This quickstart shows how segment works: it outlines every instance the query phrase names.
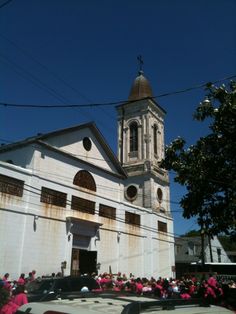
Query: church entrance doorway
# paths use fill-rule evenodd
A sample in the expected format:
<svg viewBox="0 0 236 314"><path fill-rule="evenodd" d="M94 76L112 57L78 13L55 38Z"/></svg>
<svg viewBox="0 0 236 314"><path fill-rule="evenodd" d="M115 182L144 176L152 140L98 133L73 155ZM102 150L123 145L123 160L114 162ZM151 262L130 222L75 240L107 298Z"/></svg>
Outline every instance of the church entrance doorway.
<svg viewBox="0 0 236 314"><path fill-rule="evenodd" d="M76 248L72 248L72 252L71 269L71 274L72 276L76 276L82 274L91 274L97 270L96 268L97 264L97 251L89 251L81 249Z"/></svg>

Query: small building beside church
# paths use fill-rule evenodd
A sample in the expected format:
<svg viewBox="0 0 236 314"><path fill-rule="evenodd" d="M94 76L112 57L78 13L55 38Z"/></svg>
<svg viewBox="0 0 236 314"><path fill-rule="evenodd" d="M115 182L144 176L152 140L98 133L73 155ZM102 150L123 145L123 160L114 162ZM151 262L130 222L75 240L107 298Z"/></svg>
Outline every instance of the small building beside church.
<svg viewBox="0 0 236 314"><path fill-rule="evenodd" d="M118 158L113 152L94 123L87 123L28 138L17 143L0 146L0 274L10 273L12 279L17 279L21 272L28 274L32 269L36 269L39 276L63 271L63 275L98 272L124 273L144 277L175 277L174 268L175 263L174 252L173 223L170 210L169 173L159 167L159 163L164 156L164 124L165 110L154 100L150 84L141 70L133 83L127 102L117 107L118 135Z"/></svg>
<svg viewBox="0 0 236 314"><path fill-rule="evenodd" d="M235 267L223 247L217 236L210 238L205 235L203 251L204 257L205 267L201 268L202 262L202 245L201 236L196 236L188 237L184 236L182 237L175 237L175 253L176 277L180 278L185 275L195 272L203 272L212 269L210 272L214 272L214 270L217 270L219 274L221 273L223 268L223 274L227 274L231 272Z"/></svg>

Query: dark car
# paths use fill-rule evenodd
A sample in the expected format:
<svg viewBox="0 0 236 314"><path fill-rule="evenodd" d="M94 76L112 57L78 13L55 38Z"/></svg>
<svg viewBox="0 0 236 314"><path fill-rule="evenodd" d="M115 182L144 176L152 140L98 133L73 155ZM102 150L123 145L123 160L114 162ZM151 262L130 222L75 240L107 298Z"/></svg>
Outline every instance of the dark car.
<svg viewBox="0 0 236 314"><path fill-rule="evenodd" d="M26 288L27 292L28 300L30 302L46 301L53 300L59 298L66 298L79 292L84 291L88 292L95 289L99 289L99 285L94 278L87 276L80 276L76 277L70 276L65 277L53 278L41 278L27 284Z"/></svg>

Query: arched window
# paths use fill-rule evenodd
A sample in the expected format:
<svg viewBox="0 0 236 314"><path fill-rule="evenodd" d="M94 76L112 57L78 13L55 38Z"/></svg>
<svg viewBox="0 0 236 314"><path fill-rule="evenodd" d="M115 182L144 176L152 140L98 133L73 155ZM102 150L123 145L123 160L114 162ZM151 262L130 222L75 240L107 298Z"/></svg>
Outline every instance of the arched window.
<svg viewBox="0 0 236 314"><path fill-rule="evenodd" d="M154 150L154 154L157 155L157 137L158 129L156 123L153 128L153 143L154 147L153 145Z"/></svg>
<svg viewBox="0 0 236 314"><path fill-rule="evenodd" d="M96 191L96 185L95 181L93 177L89 172L85 170L80 170L75 176L73 182L73 184L78 186L81 187L85 188L89 190L97 192Z"/></svg>
<svg viewBox="0 0 236 314"><path fill-rule="evenodd" d="M136 122L132 122L130 126L130 152L134 152L138 151L138 126Z"/></svg>

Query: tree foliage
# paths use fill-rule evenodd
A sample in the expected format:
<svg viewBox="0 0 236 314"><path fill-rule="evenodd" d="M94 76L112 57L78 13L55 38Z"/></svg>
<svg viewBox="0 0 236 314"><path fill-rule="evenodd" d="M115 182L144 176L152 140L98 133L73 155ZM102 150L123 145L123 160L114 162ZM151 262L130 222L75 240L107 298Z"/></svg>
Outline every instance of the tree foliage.
<svg viewBox="0 0 236 314"><path fill-rule="evenodd" d="M197 237L201 236L201 230L191 230L187 232L184 234L180 236L182 237Z"/></svg>
<svg viewBox="0 0 236 314"><path fill-rule="evenodd" d="M185 140L181 138L176 139L165 149L165 158L160 165L168 170L174 170L176 174L175 181L186 187L187 191L180 201L183 211L183 218L197 217L199 227L212 235L216 235L222 232L229 234L235 234L236 216L236 82L232 81L227 89L224 85L217 87L209 84L207 88L207 97L198 107L194 114L194 118L199 121L209 121L209 133L206 137L201 137L195 144L185 149Z"/></svg>
<svg viewBox="0 0 236 314"><path fill-rule="evenodd" d="M236 251L236 242L231 240L232 239L228 236L223 235L219 236L218 237L218 238L223 247L225 251Z"/></svg>

